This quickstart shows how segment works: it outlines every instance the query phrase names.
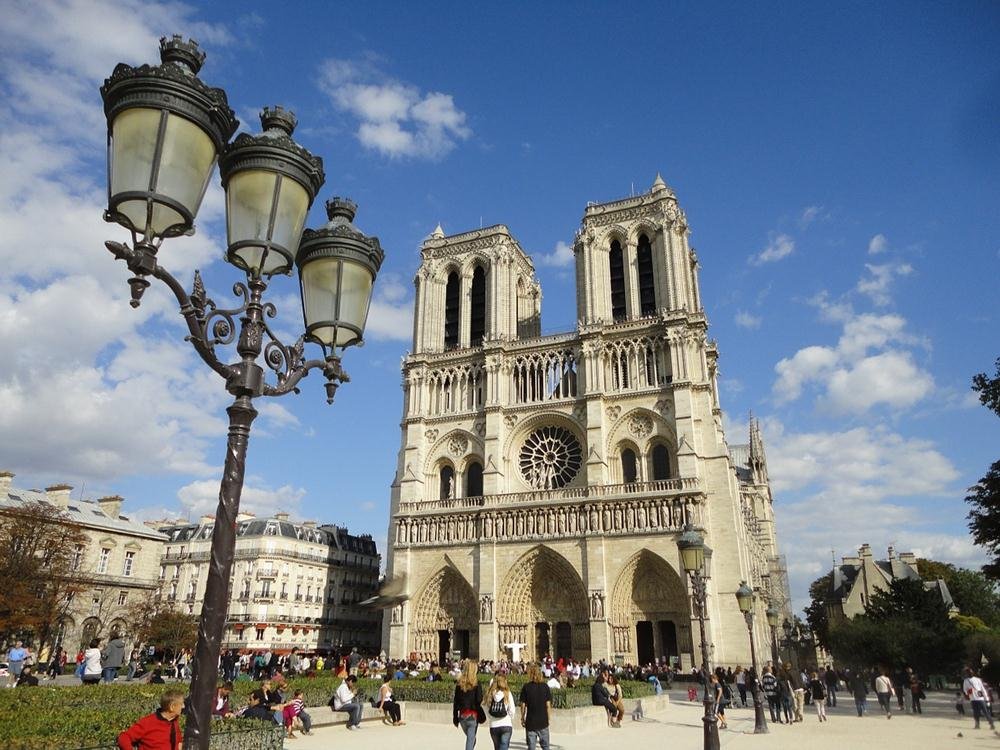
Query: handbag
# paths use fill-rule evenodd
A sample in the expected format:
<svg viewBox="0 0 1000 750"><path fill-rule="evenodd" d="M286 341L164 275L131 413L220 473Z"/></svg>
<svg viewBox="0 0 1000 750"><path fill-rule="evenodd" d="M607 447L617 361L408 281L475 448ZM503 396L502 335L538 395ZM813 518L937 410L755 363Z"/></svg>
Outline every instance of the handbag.
<svg viewBox="0 0 1000 750"><path fill-rule="evenodd" d="M478 723L481 724L485 723L487 719L485 712L482 707L482 706L477 704L476 710L477 720Z"/></svg>

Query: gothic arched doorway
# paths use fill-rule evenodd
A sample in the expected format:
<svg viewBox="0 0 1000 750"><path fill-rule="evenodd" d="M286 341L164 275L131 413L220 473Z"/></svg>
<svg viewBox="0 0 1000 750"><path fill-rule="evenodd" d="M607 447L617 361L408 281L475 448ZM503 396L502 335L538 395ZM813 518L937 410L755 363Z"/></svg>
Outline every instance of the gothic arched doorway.
<svg viewBox="0 0 1000 750"><path fill-rule="evenodd" d="M610 615L614 651L624 655L626 660L642 665L661 658L678 657L691 649L687 627L690 622L687 596L681 578L665 560L645 548L634 555L625 565L616 582L612 593Z"/></svg>
<svg viewBox="0 0 1000 750"><path fill-rule="evenodd" d="M505 578L498 606L499 648L502 654L507 643L524 643L522 658L526 660L537 660L550 653L555 659L561 657L585 660L591 658L590 635L586 589L579 575L565 558L545 546L538 546L523 555L512 567Z"/></svg>
<svg viewBox="0 0 1000 750"><path fill-rule="evenodd" d="M430 578L413 602L411 649L419 659L431 659L442 663L452 651L460 651L463 657L478 657L478 612L472 588L460 573L452 567L444 567Z"/></svg>

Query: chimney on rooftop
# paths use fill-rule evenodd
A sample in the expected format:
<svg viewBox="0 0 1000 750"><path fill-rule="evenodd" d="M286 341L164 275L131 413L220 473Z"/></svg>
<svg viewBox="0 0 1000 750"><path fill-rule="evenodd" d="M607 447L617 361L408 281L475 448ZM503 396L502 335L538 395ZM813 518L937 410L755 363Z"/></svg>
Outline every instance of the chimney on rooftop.
<svg viewBox="0 0 1000 750"><path fill-rule="evenodd" d="M289 517L289 513L285 512L277 512L274 517L280 521L288 521Z"/></svg>
<svg viewBox="0 0 1000 750"><path fill-rule="evenodd" d="M859 556L863 558L868 558L872 557L872 553L870 544L864 542L859 549Z"/></svg>
<svg viewBox="0 0 1000 750"><path fill-rule="evenodd" d="M315 528L317 524L315 523L317 522L310 520L306 520L308 521L304 521L302 525L307 528Z"/></svg>
<svg viewBox="0 0 1000 750"><path fill-rule="evenodd" d="M215 520L214 515L206 514L200 517L200 524L205 525L209 525L214 524Z"/></svg>
<svg viewBox="0 0 1000 750"><path fill-rule="evenodd" d="M67 509L70 497L73 487L66 484L59 484L44 488L48 500L60 509Z"/></svg>
<svg viewBox="0 0 1000 750"><path fill-rule="evenodd" d="M241 522L250 520L256 517L254 513L247 511L240 511L237 516L237 522Z"/></svg>
<svg viewBox="0 0 1000 750"><path fill-rule="evenodd" d="M900 561L912 568L915 572L917 569L917 558L915 553L911 552L903 552L899 553L899 557Z"/></svg>
<svg viewBox="0 0 1000 750"><path fill-rule="evenodd" d="M123 500L121 496L115 495L98 498L97 503L105 514L113 519L117 519L121 512L121 508Z"/></svg>
<svg viewBox="0 0 1000 750"><path fill-rule="evenodd" d="M14 472L6 471L0 471L0 494L9 491L12 481L15 476Z"/></svg>

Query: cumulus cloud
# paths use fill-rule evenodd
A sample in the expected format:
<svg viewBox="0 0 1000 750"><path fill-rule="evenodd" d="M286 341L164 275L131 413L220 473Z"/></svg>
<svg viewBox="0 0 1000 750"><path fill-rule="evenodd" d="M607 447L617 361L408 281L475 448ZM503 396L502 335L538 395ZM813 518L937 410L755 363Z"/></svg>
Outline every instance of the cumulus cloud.
<svg viewBox="0 0 1000 750"><path fill-rule="evenodd" d="M0 363L0 453L9 467L23 476L56 476L71 483L92 480L101 484L129 474L183 473L198 476L218 473L205 457L210 446L227 432L224 408L229 399L218 376L203 365L187 343L173 296L159 283L149 288L138 310L128 307L127 270L103 249L106 238L125 239L123 231L101 221L105 200L105 124L97 88L119 60L135 64L155 61L162 30L178 31L213 46L231 42L226 28L194 21L190 6L132 1L56 0L44 3L10 2L4 6L5 65L0 71L0 82L12 94L0 102L0 294L0 335L9 353ZM159 253L163 264L189 285L191 270L222 257L224 197L214 182L204 199L196 236L170 240ZM266 410L260 421L263 430L293 426L294 418L281 407ZM217 301L229 308L229 294Z"/></svg>
<svg viewBox="0 0 1000 750"><path fill-rule="evenodd" d="M863 543L871 543L876 553L883 553L891 542L898 549L966 565L982 562L982 554L973 547L967 534L949 534L931 526L925 505L953 505L956 518L962 515L961 491L952 485L960 478L957 469L932 441L904 436L884 426L805 432L790 431L777 419L765 419L763 424L770 475L776 498L775 509L782 554L787 556L792 590L804 594L810 582L830 569L831 551L842 556L853 552ZM797 607L808 603L798 598Z"/></svg>
<svg viewBox="0 0 1000 750"><path fill-rule="evenodd" d="M734 320L737 326L749 329L755 329L760 327L762 320L761 316L756 316L748 312L740 310L736 314Z"/></svg>
<svg viewBox="0 0 1000 750"><path fill-rule="evenodd" d="M750 257L749 262L753 265L760 265L781 260L790 255L795 250L795 242L789 235L781 233L777 233L771 232L768 244L761 252Z"/></svg>
<svg viewBox="0 0 1000 750"><path fill-rule="evenodd" d="M563 241L558 241L555 247L551 253L536 256L538 265L562 268L566 268L573 265L575 261L575 254L571 245Z"/></svg>
<svg viewBox="0 0 1000 750"><path fill-rule="evenodd" d="M888 249L888 240L884 234L879 233L873 236L870 240L868 246L868 253L872 255L878 254L884 252Z"/></svg>
<svg viewBox="0 0 1000 750"><path fill-rule="evenodd" d="M336 108L357 120L356 136L362 145L390 157L441 158L453 149L459 141L469 138L472 133L466 122L468 116L456 106L451 94L433 91L425 92L416 86L396 80L381 72L371 59L359 60L329 59L321 65L319 80L320 89L328 95Z"/></svg>
<svg viewBox="0 0 1000 750"><path fill-rule="evenodd" d="M389 274L377 278L365 331L366 338L391 341L411 341L413 328L413 303L408 297L407 288L398 276Z"/></svg>
<svg viewBox="0 0 1000 750"><path fill-rule="evenodd" d="M862 414L879 405L895 409L905 409L923 400L934 391L933 377L915 363L912 352L905 347L925 346L927 342L907 332L905 319L898 315L856 314L847 306L829 303L824 296L816 302L826 319L839 322L844 326L836 347L813 345L802 348L790 357L781 359L775 366L777 378L771 390L777 403L787 403L798 399L807 385L815 386L820 392L816 402L824 409L837 414Z"/></svg>
<svg viewBox="0 0 1000 750"><path fill-rule="evenodd" d="M897 262L877 265L873 264L865 264L868 275L860 279L856 287L857 291L868 296L876 306L884 307L890 304L892 300L890 293L891 286L896 278L910 275L913 271L913 267L907 263Z"/></svg>
<svg viewBox="0 0 1000 750"><path fill-rule="evenodd" d="M263 486L253 478L248 478L244 485L241 497L240 510L253 513L259 516L268 516L280 512L286 512L293 516L300 516L301 502L306 493L304 489L286 485L276 488ZM220 483L216 478L192 482L178 490L178 498L182 507L190 516L213 515L217 509Z"/></svg>

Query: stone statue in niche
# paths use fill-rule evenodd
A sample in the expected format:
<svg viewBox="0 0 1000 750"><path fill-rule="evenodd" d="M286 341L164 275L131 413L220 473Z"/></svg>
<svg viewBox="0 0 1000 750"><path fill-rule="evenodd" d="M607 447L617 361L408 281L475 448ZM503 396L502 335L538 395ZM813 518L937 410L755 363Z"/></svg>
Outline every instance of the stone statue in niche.
<svg viewBox="0 0 1000 750"><path fill-rule="evenodd" d="M591 596L591 618L596 620L604 618L604 598L602 593L598 592L593 592Z"/></svg>
<svg viewBox="0 0 1000 750"><path fill-rule="evenodd" d="M486 594L481 597L480 606L481 622L487 622L492 621L493 617L492 613L493 603L492 595Z"/></svg>

